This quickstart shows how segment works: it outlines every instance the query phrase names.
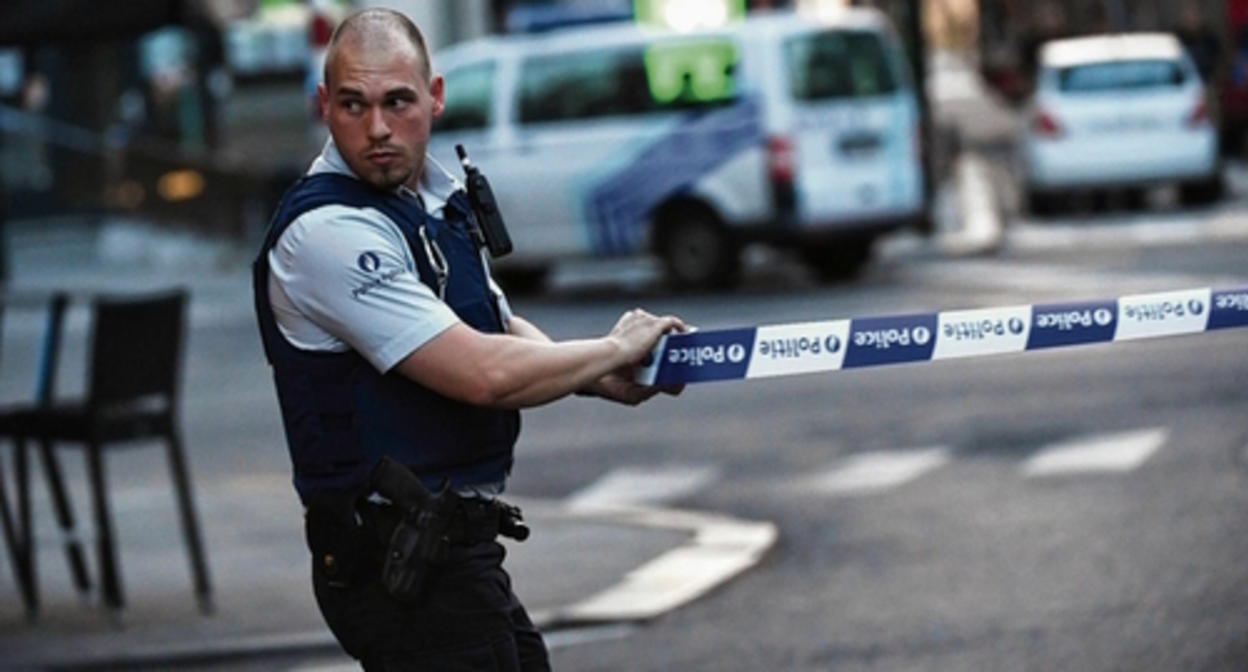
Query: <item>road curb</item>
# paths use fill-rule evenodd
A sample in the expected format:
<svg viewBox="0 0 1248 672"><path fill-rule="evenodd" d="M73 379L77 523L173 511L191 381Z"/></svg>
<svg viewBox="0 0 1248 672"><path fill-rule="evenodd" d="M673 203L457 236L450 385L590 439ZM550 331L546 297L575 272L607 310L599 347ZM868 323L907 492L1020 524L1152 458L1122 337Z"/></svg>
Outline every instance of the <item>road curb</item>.
<svg viewBox="0 0 1248 672"><path fill-rule="evenodd" d="M690 536L688 541L628 573L621 582L579 602L538 615L544 623L560 627L611 622L649 620L688 604L756 565L774 545L778 537L778 530L774 523L747 521L719 515L681 510L618 506L594 510L593 516L620 524L651 527L688 532Z"/></svg>

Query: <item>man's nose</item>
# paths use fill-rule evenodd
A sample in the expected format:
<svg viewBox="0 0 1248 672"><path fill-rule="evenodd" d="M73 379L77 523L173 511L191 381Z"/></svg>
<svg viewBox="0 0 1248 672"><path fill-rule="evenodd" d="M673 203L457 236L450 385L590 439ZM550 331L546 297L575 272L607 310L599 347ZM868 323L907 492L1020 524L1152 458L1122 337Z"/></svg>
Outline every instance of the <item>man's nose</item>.
<svg viewBox="0 0 1248 672"><path fill-rule="evenodd" d="M378 139L388 137L391 133L385 118L383 111L380 107L375 107L370 110L368 117L368 133L371 138Z"/></svg>

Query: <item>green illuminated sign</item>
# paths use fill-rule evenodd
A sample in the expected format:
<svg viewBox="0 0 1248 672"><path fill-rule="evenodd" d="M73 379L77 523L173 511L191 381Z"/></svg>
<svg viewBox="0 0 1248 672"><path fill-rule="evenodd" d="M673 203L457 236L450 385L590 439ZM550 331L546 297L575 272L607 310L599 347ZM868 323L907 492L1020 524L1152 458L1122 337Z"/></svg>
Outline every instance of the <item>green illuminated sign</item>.
<svg viewBox="0 0 1248 672"><path fill-rule="evenodd" d="M721 38L688 41L678 41L654 44L645 50L645 63L649 87L652 97L661 104L670 104L678 101L711 102L735 96L735 84L732 71L738 59L737 46L730 40Z"/></svg>
<svg viewBox="0 0 1248 672"><path fill-rule="evenodd" d="M732 71L738 60L738 50L733 42L725 38L691 38L687 40L653 44L646 49L645 60L648 82L652 97L662 105L680 101L693 102L712 102L729 98L736 95ZM746 0L633 0L635 17L638 23L647 26L687 33L700 29L715 28L746 17Z"/></svg>

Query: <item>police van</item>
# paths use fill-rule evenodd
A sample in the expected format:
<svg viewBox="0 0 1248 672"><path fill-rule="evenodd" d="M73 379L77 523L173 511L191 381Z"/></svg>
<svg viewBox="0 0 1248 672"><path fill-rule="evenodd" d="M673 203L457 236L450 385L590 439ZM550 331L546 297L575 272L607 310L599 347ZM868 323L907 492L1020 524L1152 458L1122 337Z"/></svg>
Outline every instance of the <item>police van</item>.
<svg viewBox="0 0 1248 672"><path fill-rule="evenodd" d="M739 277L744 246L754 242L797 249L823 277L850 277L869 260L874 240L889 232L920 221L924 213L918 102L903 49L887 18L875 10L857 7L818 17L789 12L760 13L717 29L676 33L627 23L558 29L540 34L493 37L454 45L434 55L434 67L446 77L446 104L429 147L436 160L452 170L460 143L490 181L516 246L514 253L493 263L498 275L534 286L554 264L564 260L656 254L676 287L726 287Z"/></svg>

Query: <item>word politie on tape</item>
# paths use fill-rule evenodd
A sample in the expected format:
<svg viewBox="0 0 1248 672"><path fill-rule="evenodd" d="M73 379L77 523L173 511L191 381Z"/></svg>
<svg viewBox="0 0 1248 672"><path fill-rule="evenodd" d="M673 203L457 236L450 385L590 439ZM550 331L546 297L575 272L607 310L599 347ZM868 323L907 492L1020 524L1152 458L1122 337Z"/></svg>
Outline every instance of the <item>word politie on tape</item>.
<svg viewBox="0 0 1248 672"><path fill-rule="evenodd" d="M1072 346L1194 334L1248 326L1248 287L1225 289L1208 288L1125 296L1109 300L1020 306L834 320L670 334L662 339L638 372L637 381L647 384L666 385L782 376L894 364L1014 353Z"/></svg>

